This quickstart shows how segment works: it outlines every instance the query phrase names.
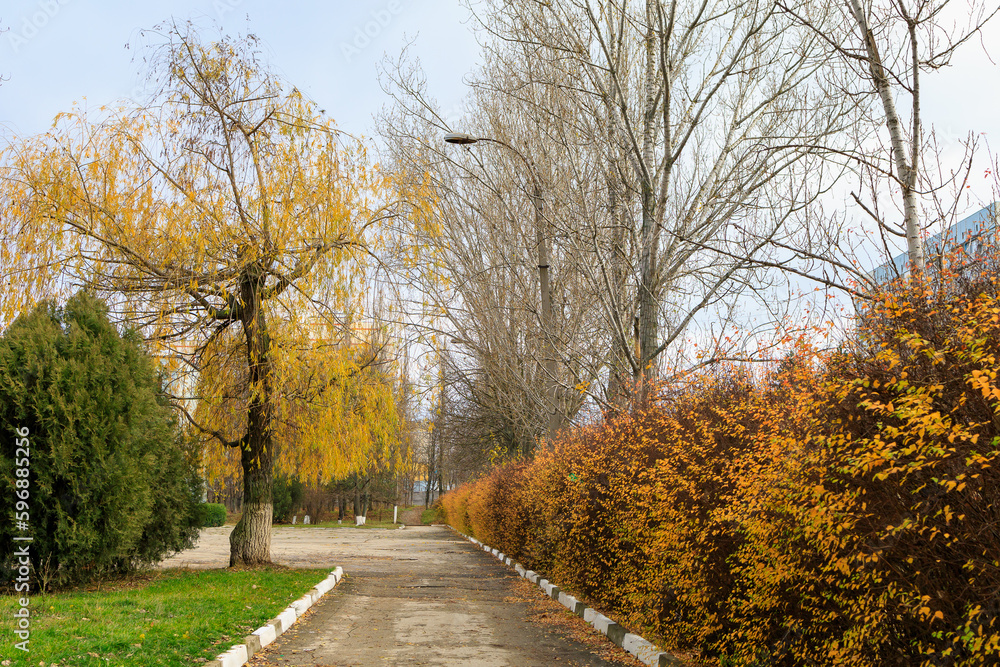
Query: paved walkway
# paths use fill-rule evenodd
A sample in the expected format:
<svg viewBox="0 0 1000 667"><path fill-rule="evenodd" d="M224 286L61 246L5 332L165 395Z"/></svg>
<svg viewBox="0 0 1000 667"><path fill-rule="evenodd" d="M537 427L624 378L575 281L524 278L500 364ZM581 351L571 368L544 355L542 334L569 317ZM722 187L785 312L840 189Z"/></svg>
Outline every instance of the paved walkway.
<svg viewBox="0 0 1000 667"><path fill-rule="evenodd" d="M403 530L344 527L335 528L275 526L272 531L271 557L274 562L283 565L300 568L333 568L339 565L349 572L355 564L373 559L378 560L392 559L402 546L390 536L403 534L415 528L409 527ZM196 569L224 568L228 566L230 553L229 535L234 526L203 528L196 547L164 560L157 566L162 568L185 567Z"/></svg>
<svg viewBox="0 0 1000 667"><path fill-rule="evenodd" d="M290 630L248 663L254 667L296 666L329 667L405 665L548 667L554 665L640 665L510 570L445 527L408 527L403 530L317 529L277 529L272 548L277 562L321 561L324 566L341 565L347 574L345 580L316 604ZM228 531L219 530L188 556L190 560L210 561L197 555L196 551L213 552L220 537L228 544Z"/></svg>
<svg viewBox="0 0 1000 667"><path fill-rule="evenodd" d="M391 558L400 547L397 543L386 539L395 532L391 529L357 528L349 525L332 528L310 526L297 526L279 525L272 528L272 559L275 563L300 568L333 568L339 565L348 571L358 559L362 560ZM224 568L228 566L230 552L229 537L234 525L202 529L196 547L159 562L159 568L185 567L195 569ZM400 512L400 522L420 524L420 508Z"/></svg>

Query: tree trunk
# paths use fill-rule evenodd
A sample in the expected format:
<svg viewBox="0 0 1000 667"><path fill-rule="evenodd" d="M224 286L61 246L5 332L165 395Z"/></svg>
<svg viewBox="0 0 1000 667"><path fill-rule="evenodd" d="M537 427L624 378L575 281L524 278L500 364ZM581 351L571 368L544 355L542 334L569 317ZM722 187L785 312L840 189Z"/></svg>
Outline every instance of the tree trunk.
<svg viewBox="0 0 1000 667"><path fill-rule="evenodd" d="M916 179L919 144L919 89L917 85L917 55L913 53L913 88L911 93L914 97L914 135L911 143L913 154L907 156L902 130L902 124L894 103L891 85L863 8L859 0L847 0L849 8L857 23L865 43L869 68L884 111L891 144L892 161L903 196L905 230L911 271L917 275L925 269L925 260L919 226L916 195ZM915 44L915 36L911 35L911 41Z"/></svg>
<svg viewBox="0 0 1000 667"><path fill-rule="evenodd" d="M269 349L270 345L265 316L261 304L261 293L265 275L258 263L252 261L244 270L241 283L242 322L246 338L250 387L250 396L247 409L247 431L240 443L244 483L242 516L230 536L231 553L230 566L267 564L271 562L270 549L273 510L272 501L273 479L273 452L271 442L272 417L271 413L272 383Z"/></svg>
<svg viewBox="0 0 1000 667"><path fill-rule="evenodd" d="M611 61L607 74L606 93L604 98L605 132L604 140L610 151L607 157L605 179L608 196L609 218L612 226L610 244L610 280L608 318L611 324L612 349L610 354L608 382L606 396L609 403L624 410L629 392L629 380L632 376L631 369L630 357L635 346L632 340L632 321L635 316L634 303L626 296L628 273L625 266L627 252L625 246L625 225L621 201L625 198L620 194L626 191L616 165L626 161L615 143L616 139L615 126L619 93L614 75L620 70L620 51L616 50L609 57ZM607 30L609 35L615 34L614 24L609 11Z"/></svg>
<svg viewBox="0 0 1000 667"><path fill-rule="evenodd" d="M258 465L254 460L250 448L244 448L241 456L244 474L243 511L241 518L230 535L231 554L230 567L237 565L255 565L271 563L270 548L273 512L272 499L272 467L269 460L266 465Z"/></svg>
<svg viewBox="0 0 1000 667"><path fill-rule="evenodd" d="M637 374L639 378L646 379L657 347L658 329L657 314L658 291L656 282L658 243L658 235L656 230L654 180L655 176L654 149L656 138L655 121L657 109L655 79L656 75L655 8L656 3L652 0L647 0L646 19L644 92L645 102L643 112L644 116L642 157L640 169L641 203L642 208L639 301L639 353Z"/></svg>
<svg viewBox="0 0 1000 667"><path fill-rule="evenodd" d="M634 310L625 306L629 303L626 296L627 276L624 264L626 253L624 245L624 224L621 213L619 199L620 180L610 167L606 176L608 192L608 205L612 227L609 259L611 292L609 296L608 316L612 329L612 349L610 354L608 380L606 395L608 402L620 409L624 409L629 391L628 380L631 376L629 358L632 320L634 316Z"/></svg>
<svg viewBox="0 0 1000 667"><path fill-rule="evenodd" d="M437 435L437 428L431 434L430 440L429 461L428 470L426 478L425 493L425 508L430 508L431 489L435 466L435 452L436 446L435 442Z"/></svg>

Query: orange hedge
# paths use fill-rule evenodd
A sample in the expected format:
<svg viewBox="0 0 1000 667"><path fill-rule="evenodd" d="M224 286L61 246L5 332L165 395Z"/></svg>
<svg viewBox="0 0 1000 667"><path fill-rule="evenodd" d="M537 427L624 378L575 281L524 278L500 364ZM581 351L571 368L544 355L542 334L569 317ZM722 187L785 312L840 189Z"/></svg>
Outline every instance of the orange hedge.
<svg viewBox="0 0 1000 667"><path fill-rule="evenodd" d="M993 465L1000 449L1000 302L996 281L986 281L963 294L934 293L913 284L879 296L863 314L853 343L821 359L805 347L762 378L733 367L696 380L687 391L660 390L652 403L597 425L577 429L529 461L512 462L446 495L442 500L449 522L607 610L632 630L655 638L666 648L690 649L725 665L985 665L1000 662L1000 472Z"/></svg>

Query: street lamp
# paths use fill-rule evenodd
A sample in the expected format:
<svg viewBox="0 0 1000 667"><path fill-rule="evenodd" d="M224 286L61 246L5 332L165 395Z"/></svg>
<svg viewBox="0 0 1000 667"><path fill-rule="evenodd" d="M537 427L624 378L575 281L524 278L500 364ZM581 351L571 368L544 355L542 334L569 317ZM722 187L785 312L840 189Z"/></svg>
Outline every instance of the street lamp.
<svg viewBox="0 0 1000 667"><path fill-rule="evenodd" d="M549 401L548 410L547 438L551 441L561 425L557 403L556 361L551 342L552 310L549 271L549 252L547 239L543 231L542 206L543 206L540 183L533 163L511 145L501 140L474 136L467 133L451 132L444 135L445 142L457 145L469 145L481 142L493 143L505 148L521 159L527 167L533 188L531 197L534 211L542 308L541 321L543 333L543 358L545 362L546 384L546 395Z"/></svg>
<svg viewBox="0 0 1000 667"><path fill-rule="evenodd" d="M478 140L477 138L465 133L448 133L444 136L444 140L448 143L459 145L467 145L476 143Z"/></svg>

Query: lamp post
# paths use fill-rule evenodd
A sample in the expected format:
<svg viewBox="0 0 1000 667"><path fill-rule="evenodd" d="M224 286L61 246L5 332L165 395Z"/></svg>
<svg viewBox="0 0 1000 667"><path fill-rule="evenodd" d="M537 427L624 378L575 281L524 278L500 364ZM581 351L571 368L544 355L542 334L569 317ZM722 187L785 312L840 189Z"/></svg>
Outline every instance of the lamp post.
<svg viewBox="0 0 1000 667"><path fill-rule="evenodd" d="M551 341L552 309L549 270L549 251L546 237L543 232L542 199L540 183L533 163L512 146L504 141L490 138L476 137L466 133L448 133L443 138L448 143L458 145L470 145L480 142L492 143L504 147L518 157L526 166L532 182L532 201L534 212L542 311L541 316L541 323L543 334L543 356L545 372L545 391L548 403L548 415L546 436L549 440L553 438L561 425L561 420L558 413L556 371L556 361Z"/></svg>

